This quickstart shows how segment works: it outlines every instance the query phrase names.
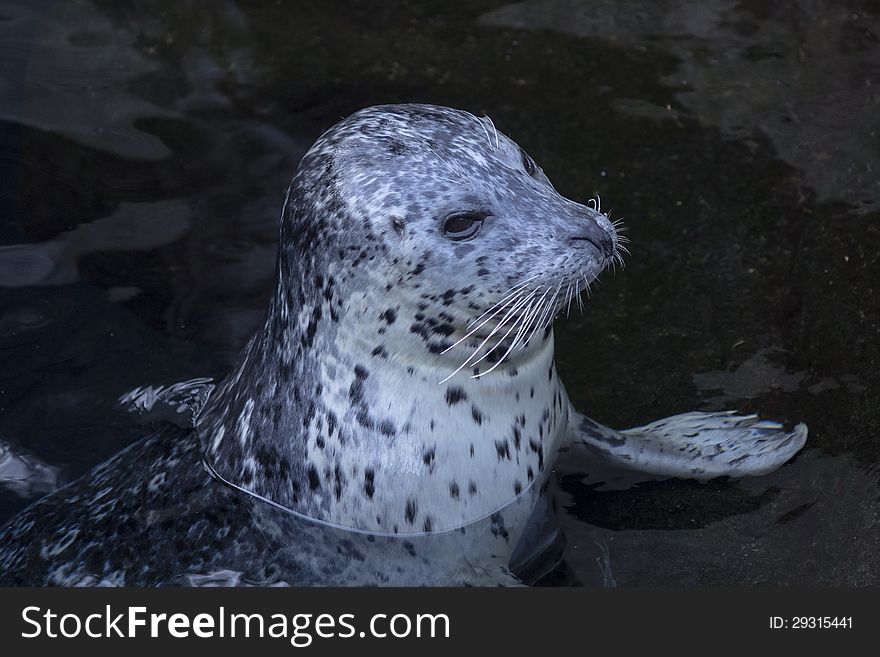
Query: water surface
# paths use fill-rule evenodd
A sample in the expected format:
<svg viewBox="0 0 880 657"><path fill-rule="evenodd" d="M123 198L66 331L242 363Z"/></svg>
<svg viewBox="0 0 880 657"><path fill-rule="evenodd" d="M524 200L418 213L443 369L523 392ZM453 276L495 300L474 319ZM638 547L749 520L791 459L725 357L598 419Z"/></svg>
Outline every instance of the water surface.
<svg viewBox="0 0 880 657"><path fill-rule="evenodd" d="M0 521L59 483L73 479L146 432L115 400L137 386L222 374L262 316L271 290L278 216L288 180L309 143L340 118L365 105L394 102L430 102L486 114L533 155L564 195L584 201L596 194L628 223L632 254L625 272L604 276L584 313L557 322L558 367L576 407L599 421L622 428L688 410L738 409L811 426L807 447L793 462L771 475L742 481L616 481L567 453L556 470L565 534L564 562L541 583L597 585L878 584L880 559L880 401L880 11L868 2L803 0L775 8L755 1L539 0L504 2L179 3L181 2L0 2L0 475Z"/></svg>

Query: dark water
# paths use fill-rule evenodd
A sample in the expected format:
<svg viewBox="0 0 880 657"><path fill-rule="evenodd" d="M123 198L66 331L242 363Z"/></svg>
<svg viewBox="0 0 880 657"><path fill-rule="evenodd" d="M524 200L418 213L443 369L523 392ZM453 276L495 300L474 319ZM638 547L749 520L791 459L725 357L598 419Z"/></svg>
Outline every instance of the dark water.
<svg viewBox="0 0 880 657"><path fill-rule="evenodd" d="M557 322L558 366L575 406L601 422L623 428L687 410L737 409L810 425L808 446L793 462L771 475L742 481L652 481L616 488L585 475L584 465L566 456L557 470L566 533L565 568L545 583L648 585L797 584L863 585L880 583L880 138L880 7L868 1L534 0L521 3L481 2L12 2L0 0L0 459L0 522L48 489L81 474L145 432L137 417L122 410L115 400L133 387L222 374L264 313L272 282L277 221L287 182L308 145L328 126L361 106L417 100L484 113L536 157L562 194L583 201L597 193L629 225L632 255L625 272L605 276L584 313Z"/></svg>

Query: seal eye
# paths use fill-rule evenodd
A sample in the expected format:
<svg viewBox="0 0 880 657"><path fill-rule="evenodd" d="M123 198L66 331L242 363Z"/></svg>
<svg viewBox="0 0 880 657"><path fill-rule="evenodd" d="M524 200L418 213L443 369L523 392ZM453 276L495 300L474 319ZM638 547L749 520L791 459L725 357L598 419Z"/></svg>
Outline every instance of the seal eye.
<svg viewBox="0 0 880 657"><path fill-rule="evenodd" d="M534 177L537 170L535 162L521 149L521 155L523 167L526 172L529 176Z"/></svg>
<svg viewBox="0 0 880 657"><path fill-rule="evenodd" d="M443 225L444 235L448 238L457 241L465 240L475 236L480 229L484 219L482 216L471 213L462 213L452 215L446 218Z"/></svg>

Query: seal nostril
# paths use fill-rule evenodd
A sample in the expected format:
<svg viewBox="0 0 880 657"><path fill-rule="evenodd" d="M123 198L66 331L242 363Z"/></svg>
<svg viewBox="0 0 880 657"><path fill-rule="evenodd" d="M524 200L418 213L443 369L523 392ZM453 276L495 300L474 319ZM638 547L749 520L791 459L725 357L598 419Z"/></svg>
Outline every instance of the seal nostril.
<svg viewBox="0 0 880 657"><path fill-rule="evenodd" d="M574 227L578 234L571 237L572 241L586 241L592 244L603 258L608 259L612 258L614 254L614 243L612 234L601 225L594 218L590 218L583 223L579 223Z"/></svg>
<svg viewBox="0 0 880 657"><path fill-rule="evenodd" d="M572 241L586 241L590 243L606 258L612 257L614 250L613 242L610 236L600 229L603 235L593 234L582 236L576 236L571 238Z"/></svg>

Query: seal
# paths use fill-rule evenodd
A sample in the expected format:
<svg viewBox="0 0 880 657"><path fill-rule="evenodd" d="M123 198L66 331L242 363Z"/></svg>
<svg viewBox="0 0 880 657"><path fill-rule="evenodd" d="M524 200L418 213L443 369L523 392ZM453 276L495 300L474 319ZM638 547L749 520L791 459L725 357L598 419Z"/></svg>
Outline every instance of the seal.
<svg viewBox="0 0 880 657"><path fill-rule="evenodd" d="M553 320L625 250L618 228L595 206L580 204L559 195L535 161L487 119L446 107L412 104L373 107L357 112L323 134L303 158L289 188L281 218L275 288L263 327L250 339L233 371L199 402L192 428L171 428L134 445L74 483L41 500L12 520L0 533L0 582L18 584L193 584L198 582L317 584L517 584L509 565L552 479L551 468L560 448L573 443L612 466L672 477L746 476L765 473L788 461L806 442L805 425L786 431L782 425L732 413L688 413L622 432L604 427L573 410L554 366Z"/></svg>

